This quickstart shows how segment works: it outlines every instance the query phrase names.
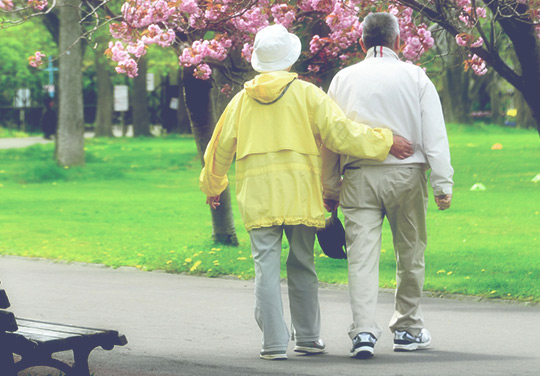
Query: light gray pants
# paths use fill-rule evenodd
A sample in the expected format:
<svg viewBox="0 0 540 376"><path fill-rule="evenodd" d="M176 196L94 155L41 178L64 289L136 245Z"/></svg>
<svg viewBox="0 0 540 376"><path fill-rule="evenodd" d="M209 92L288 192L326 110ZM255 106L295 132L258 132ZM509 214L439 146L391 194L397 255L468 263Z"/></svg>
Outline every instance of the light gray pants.
<svg viewBox="0 0 540 376"><path fill-rule="evenodd" d="M363 166L357 169L346 169L342 188L340 202L345 219L346 236L349 276L349 291L354 323L349 327L349 335L352 339L360 332L370 332L378 339L383 332L376 320L376 309L378 293L379 271L379 263L383 218L387 217L391 228L397 264L395 301L394 314L390 322L391 331L406 330L415 336L419 334L424 325L420 302L424 281L424 254L426 242L427 177L421 166Z"/></svg>
<svg viewBox="0 0 540 376"><path fill-rule="evenodd" d="M251 240L253 258L255 267L255 318L263 333L262 338L262 349L266 351L279 351L287 349L289 338L289 331L284 318L280 282L280 263L283 231L285 231L290 247L287 263L287 275L290 311L292 323L293 337L297 342L314 341L319 340L320 330L320 313L318 297L318 278L315 270L313 250L316 228L302 225L278 226L254 229L249 232Z"/></svg>

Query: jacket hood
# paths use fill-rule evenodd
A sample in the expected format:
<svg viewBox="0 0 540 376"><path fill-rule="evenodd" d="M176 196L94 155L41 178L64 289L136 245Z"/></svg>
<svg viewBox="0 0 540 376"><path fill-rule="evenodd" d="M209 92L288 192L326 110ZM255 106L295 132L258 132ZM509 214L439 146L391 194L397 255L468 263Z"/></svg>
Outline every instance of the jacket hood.
<svg viewBox="0 0 540 376"><path fill-rule="evenodd" d="M297 78L298 74L284 71L275 71L261 74L244 84L245 91L248 96L263 104L270 104L280 99L291 83L293 81Z"/></svg>

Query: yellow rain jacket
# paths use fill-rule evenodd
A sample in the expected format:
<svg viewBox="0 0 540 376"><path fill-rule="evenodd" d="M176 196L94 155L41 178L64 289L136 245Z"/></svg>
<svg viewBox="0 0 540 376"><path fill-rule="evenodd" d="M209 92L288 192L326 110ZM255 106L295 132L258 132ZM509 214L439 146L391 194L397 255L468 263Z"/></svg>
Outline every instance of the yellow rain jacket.
<svg viewBox="0 0 540 376"><path fill-rule="evenodd" d="M236 152L236 195L239 208L247 230L278 225L303 225L322 228L325 224L322 197L320 144L337 153L351 155L357 158L369 158L381 161L385 159L393 142L392 132L385 129L374 129L347 119L343 112L322 90L307 82L297 79L297 74L283 71L260 74L244 85L244 89L231 100L219 120L204 155L205 165L200 176L200 188L208 196L219 196L228 185L227 173Z"/></svg>

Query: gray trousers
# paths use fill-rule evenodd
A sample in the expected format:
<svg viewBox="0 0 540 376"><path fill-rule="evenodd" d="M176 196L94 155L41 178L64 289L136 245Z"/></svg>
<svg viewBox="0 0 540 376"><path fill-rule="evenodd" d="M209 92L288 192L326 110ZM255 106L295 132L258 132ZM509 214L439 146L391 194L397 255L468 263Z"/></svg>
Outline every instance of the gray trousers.
<svg viewBox="0 0 540 376"><path fill-rule="evenodd" d="M287 260L287 278L293 337L297 342L312 341L318 340L320 335L320 313L318 297L318 278L315 270L313 250L316 228L301 225L277 226L254 229L249 232L251 240L252 251L255 268L255 318L262 331L262 349L266 351L277 351L286 350L290 335L284 316L281 296L280 277L280 264L282 244L282 236L284 231L289 242L290 248Z"/></svg>
<svg viewBox="0 0 540 376"><path fill-rule="evenodd" d="M427 237L426 233L427 181L426 174L420 166L411 165L407 166L363 166L357 169L346 170L342 187L340 202L345 221L349 277L349 287L350 299L353 316L353 322L349 329L349 335L352 339L360 332L370 332L378 339L383 331L376 321L376 309L378 294L379 270L379 260L381 248L381 236L383 220L386 215L391 228L397 265L395 302L394 313L390 323L391 331L406 330L415 336L419 334L424 325L420 302L424 281L424 255Z"/></svg>

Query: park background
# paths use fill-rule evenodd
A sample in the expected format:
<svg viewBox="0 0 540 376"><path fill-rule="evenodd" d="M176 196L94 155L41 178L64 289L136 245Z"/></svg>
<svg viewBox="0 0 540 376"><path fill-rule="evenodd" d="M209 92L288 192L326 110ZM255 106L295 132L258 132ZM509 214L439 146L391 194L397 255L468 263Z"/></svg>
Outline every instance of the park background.
<svg viewBox="0 0 540 376"><path fill-rule="evenodd" d="M102 264L113 267L130 266L145 270L157 270L217 277L254 278L248 237L237 211L232 185L232 207L238 245L221 245L212 238L212 219L198 186L200 152L192 134L182 93L184 69L179 69L174 51L151 47L139 67L139 79L131 79L115 74L113 66L103 55L107 33L96 32L93 39L99 47L85 43L81 70L84 108L84 129L87 135L84 146L85 162L83 166L64 165L55 160L55 143L0 151L0 254ZM465 70L454 54L440 59L433 50L421 61L439 90L447 122L453 165L456 172L453 205L449 211L437 212L431 196L428 212L428 248L426 254L426 290L441 295L458 294L536 303L540 300L539 213L539 159L538 136L531 114L519 93L492 70L480 78ZM49 71L28 67L28 57L38 50L48 50L50 55L60 54L52 27L36 17L20 25L0 30L0 137L26 137L40 134L43 102L50 94ZM346 261L328 259L316 246L316 267L322 283L343 284L347 282ZM385 225L381 255L381 288L395 287L395 263L389 228ZM130 93L128 110L122 113L109 107L104 116L99 109L99 102L113 104L113 85L127 85ZM216 114L231 97L221 90L213 90ZM20 88L30 88L30 97L21 108L14 98ZM332 75L327 73L318 83L325 88ZM100 92L99 80L106 80L109 91ZM57 82L58 72L53 70L52 83ZM223 85L219 76L215 80L217 89ZM284 243L283 261L288 252ZM133 137L120 137L128 131Z"/></svg>

